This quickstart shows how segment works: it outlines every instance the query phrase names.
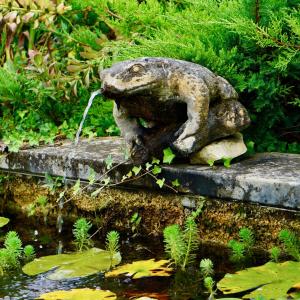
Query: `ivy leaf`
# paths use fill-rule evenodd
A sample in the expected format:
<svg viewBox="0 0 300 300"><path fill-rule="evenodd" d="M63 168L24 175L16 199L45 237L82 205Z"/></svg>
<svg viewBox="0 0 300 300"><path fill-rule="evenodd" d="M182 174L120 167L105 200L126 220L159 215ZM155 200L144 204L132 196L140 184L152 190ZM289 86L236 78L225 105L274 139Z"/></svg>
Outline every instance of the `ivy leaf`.
<svg viewBox="0 0 300 300"><path fill-rule="evenodd" d="M113 160L111 154L105 159L105 163L108 170L111 169L111 168L113 164Z"/></svg>
<svg viewBox="0 0 300 300"><path fill-rule="evenodd" d="M166 163L171 164L171 163L175 157L175 155L172 151L170 147L169 147L163 150L164 155L163 158L163 163Z"/></svg>
<svg viewBox="0 0 300 300"><path fill-rule="evenodd" d="M74 196L78 194L80 191L80 179L78 179L75 184L72 188L72 193Z"/></svg>
<svg viewBox="0 0 300 300"><path fill-rule="evenodd" d="M89 181L89 185L93 185L95 183L96 179L96 175L95 171L91 168L90 168L88 180Z"/></svg>
<svg viewBox="0 0 300 300"><path fill-rule="evenodd" d="M148 171L153 165L151 163L147 162L146 165L146 170Z"/></svg>
<svg viewBox="0 0 300 300"><path fill-rule="evenodd" d="M223 163L224 167L229 168L231 167L231 162L232 158L223 158Z"/></svg>
<svg viewBox="0 0 300 300"><path fill-rule="evenodd" d="M160 160L154 157L152 159L152 164L157 164L157 166L160 162Z"/></svg>
<svg viewBox="0 0 300 300"><path fill-rule="evenodd" d="M4 217L0 217L0 228L6 225L10 220L9 219Z"/></svg>
<svg viewBox="0 0 300 300"><path fill-rule="evenodd" d="M131 178L133 176L132 171L129 171L126 175L127 178Z"/></svg>
<svg viewBox="0 0 300 300"><path fill-rule="evenodd" d="M213 167L215 162L214 160L210 159L211 160L207 160L208 165L211 167Z"/></svg>
<svg viewBox="0 0 300 300"><path fill-rule="evenodd" d="M156 182L159 187L162 188L164 184L165 180L165 178L161 179L158 179Z"/></svg>
<svg viewBox="0 0 300 300"><path fill-rule="evenodd" d="M161 173L162 170L161 169L158 165L155 165L152 171L153 174L156 175L160 173Z"/></svg>
<svg viewBox="0 0 300 300"><path fill-rule="evenodd" d="M97 196L103 189L103 187L101 187L95 190L95 191L91 193L91 197L93 198Z"/></svg>
<svg viewBox="0 0 300 300"><path fill-rule="evenodd" d="M180 185L180 181L179 183L178 179L175 179L175 180L171 182L173 187L179 187Z"/></svg>
<svg viewBox="0 0 300 300"><path fill-rule="evenodd" d="M132 168L132 171L135 175L136 176L139 174L142 169L142 168L140 165L139 167L135 166Z"/></svg>
<svg viewBox="0 0 300 300"><path fill-rule="evenodd" d="M111 178L107 177L102 180L102 181L105 186L109 184L110 183L110 179Z"/></svg>

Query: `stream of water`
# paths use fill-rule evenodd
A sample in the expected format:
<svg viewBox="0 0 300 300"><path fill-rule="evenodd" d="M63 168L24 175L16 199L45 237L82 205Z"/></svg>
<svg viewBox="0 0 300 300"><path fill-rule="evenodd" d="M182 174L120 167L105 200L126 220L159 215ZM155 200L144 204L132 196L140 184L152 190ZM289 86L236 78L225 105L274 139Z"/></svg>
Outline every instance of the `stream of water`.
<svg viewBox="0 0 300 300"><path fill-rule="evenodd" d="M93 92L92 92L87 105L84 112L83 117L76 134L75 141L75 145L77 145L79 141L80 135L82 131L83 125L86 118L89 110L92 104L94 99L96 96L101 94L101 90L97 90Z"/></svg>

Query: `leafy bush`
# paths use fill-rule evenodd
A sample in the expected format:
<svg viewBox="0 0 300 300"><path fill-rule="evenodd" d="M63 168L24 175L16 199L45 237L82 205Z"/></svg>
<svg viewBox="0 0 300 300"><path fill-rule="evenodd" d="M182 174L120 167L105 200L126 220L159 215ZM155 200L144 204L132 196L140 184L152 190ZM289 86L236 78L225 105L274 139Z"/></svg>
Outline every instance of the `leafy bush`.
<svg viewBox="0 0 300 300"><path fill-rule="evenodd" d="M0 27L0 93L1 109L0 136L16 151L24 141L33 146L41 141L48 143L60 137L73 138L89 96L90 92L99 88L98 70L109 65L115 61L143 56L164 56L186 60L201 64L229 80L240 94L240 100L248 108L253 124L244 132L247 142L255 143L255 151L276 151L300 153L299 136L300 108L299 83L300 34L299 11L300 3L296 0L160 0L137 1L133 0L67 0L64 5L61 1L48 1L46 7L43 0L31 1L27 10L22 7L23 0L14 3L11 8L9 0L4 0L1 9L2 17ZM98 136L119 134L111 114L112 104L99 98L94 103L85 126L84 135L89 136L95 131ZM16 22L19 17L24 22Z"/></svg>

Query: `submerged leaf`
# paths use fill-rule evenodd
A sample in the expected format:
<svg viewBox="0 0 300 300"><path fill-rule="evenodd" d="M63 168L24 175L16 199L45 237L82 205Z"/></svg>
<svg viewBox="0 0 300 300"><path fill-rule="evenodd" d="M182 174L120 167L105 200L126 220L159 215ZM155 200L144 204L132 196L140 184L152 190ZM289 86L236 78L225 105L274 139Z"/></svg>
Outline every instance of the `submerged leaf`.
<svg viewBox="0 0 300 300"><path fill-rule="evenodd" d="M167 260L163 260L155 261L154 259L150 259L148 260L136 261L130 264L126 264L115 269L105 274L105 277L113 277L121 275L131 276L134 280L135 279L143 277L158 276L170 276L173 269L165 266L167 264L171 261Z"/></svg>
<svg viewBox="0 0 300 300"><path fill-rule="evenodd" d="M88 300L113 300L117 299L116 294L110 291L106 290L93 290L88 288L85 288L81 289L74 289L67 291L62 290L46 293L41 295L38 299L43 300L83 300L81 299Z"/></svg>
<svg viewBox="0 0 300 300"><path fill-rule="evenodd" d="M283 263L279 263L269 262L264 265L245 269L246 270L239 271L233 274L226 274L222 280L218 282L217 287L225 294L245 292L249 290L254 290L243 297L247 299L262 296L268 299L277 299L286 297L289 289L300 281L300 262L288 261Z"/></svg>
<svg viewBox="0 0 300 300"><path fill-rule="evenodd" d="M59 280L67 278L82 277L97 273L98 272L103 272L109 270L111 266L114 266L120 263L121 259L120 253L117 253L113 258L111 263L110 253L101 249L95 248L90 249L90 250L78 253L53 255L38 258L31 262L25 265L22 269L25 274L33 276L50 270L56 267L56 270L52 273L47 276L50 279L55 280Z"/></svg>
<svg viewBox="0 0 300 300"><path fill-rule="evenodd" d="M10 220L9 219L4 217L0 217L0 228L4 226L9 223Z"/></svg>

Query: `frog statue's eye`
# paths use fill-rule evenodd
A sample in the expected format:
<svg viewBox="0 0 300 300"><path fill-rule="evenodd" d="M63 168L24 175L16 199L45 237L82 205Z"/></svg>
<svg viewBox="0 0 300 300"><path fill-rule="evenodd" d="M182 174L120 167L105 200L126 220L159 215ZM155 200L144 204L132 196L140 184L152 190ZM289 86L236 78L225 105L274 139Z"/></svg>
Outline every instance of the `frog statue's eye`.
<svg viewBox="0 0 300 300"><path fill-rule="evenodd" d="M140 73L145 71L145 68L140 64L136 64L134 65L130 68L130 72L133 73Z"/></svg>

